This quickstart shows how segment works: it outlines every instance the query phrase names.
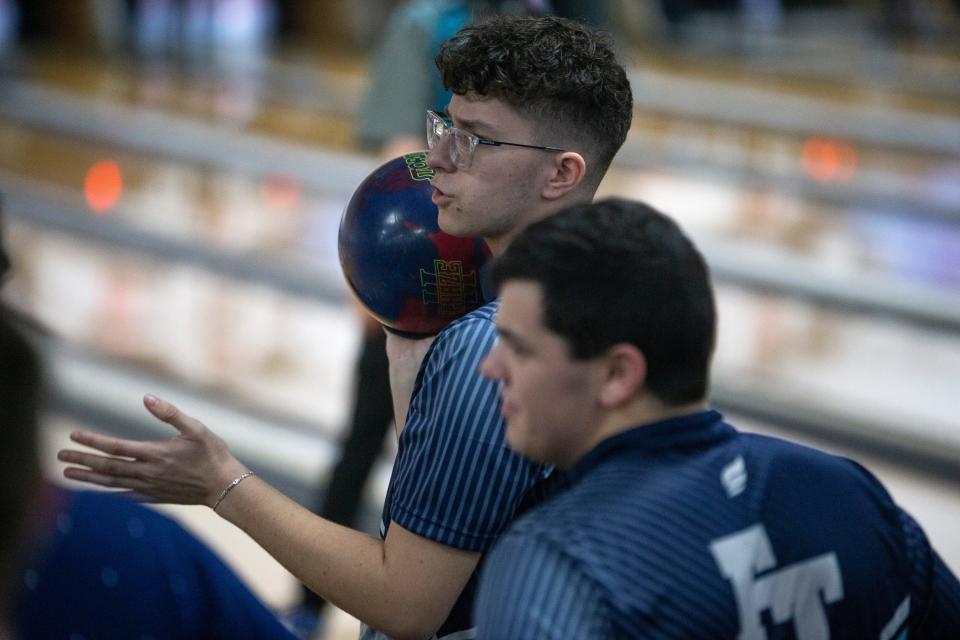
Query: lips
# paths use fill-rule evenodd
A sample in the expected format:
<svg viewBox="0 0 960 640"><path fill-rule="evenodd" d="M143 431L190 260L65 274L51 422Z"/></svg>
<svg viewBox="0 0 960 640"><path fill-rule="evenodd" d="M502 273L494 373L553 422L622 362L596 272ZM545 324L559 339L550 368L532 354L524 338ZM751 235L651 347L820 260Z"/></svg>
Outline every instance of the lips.
<svg viewBox="0 0 960 640"><path fill-rule="evenodd" d="M432 202L439 207L447 204L452 201L452 197L434 185L432 185L434 190L431 196Z"/></svg>
<svg viewBox="0 0 960 640"><path fill-rule="evenodd" d="M505 420L509 420L511 417L516 415L518 410L516 404L504 398L501 403L500 413Z"/></svg>

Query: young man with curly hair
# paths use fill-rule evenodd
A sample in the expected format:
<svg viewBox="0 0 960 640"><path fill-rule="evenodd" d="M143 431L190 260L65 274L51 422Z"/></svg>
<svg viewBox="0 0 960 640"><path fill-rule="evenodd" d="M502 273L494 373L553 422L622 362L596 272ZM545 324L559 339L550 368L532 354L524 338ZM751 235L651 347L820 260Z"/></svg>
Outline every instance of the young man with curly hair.
<svg viewBox="0 0 960 640"><path fill-rule="evenodd" d="M208 505L245 531L319 595L363 621L365 637L473 637L471 611L479 563L544 475L544 468L507 450L496 384L481 377L478 367L495 342L495 301L451 324L433 340L410 341L391 335L387 344L399 448L383 512L382 538L377 540L319 518L251 475L215 434L165 401L147 395L145 405L157 417L178 429L181 435L169 441L133 442L80 431L72 439L111 455L63 451L60 459L76 465L65 470L66 477L132 490L160 501ZM589 202L630 127L633 95L623 67L616 60L612 40L579 24L556 18L501 18L462 29L442 47L436 61L444 83L454 94L444 114L427 112L428 164L436 171L432 181L441 229L451 234L483 236L497 255L522 228L578 202Z"/></svg>

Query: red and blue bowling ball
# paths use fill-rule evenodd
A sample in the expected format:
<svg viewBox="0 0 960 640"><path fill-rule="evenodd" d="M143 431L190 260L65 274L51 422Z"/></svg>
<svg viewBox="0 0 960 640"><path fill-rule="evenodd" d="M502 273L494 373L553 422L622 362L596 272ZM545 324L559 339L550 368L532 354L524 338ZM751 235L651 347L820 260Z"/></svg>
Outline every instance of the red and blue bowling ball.
<svg viewBox="0 0 960 640"><path fill-rule="evenodd" d="M466 238L449 235L439 229L437 221L438 210L431 200L432 188L428 182L434 173L426 164L426 151L401 156L380 166L357 187L344 211L339 230L339 256L342 269L350 289L365 309L389 330L408 336L425 336L437 334L447 324L484 304L480 284L480 269L490 258L489 250L482 238Z"/></svg>

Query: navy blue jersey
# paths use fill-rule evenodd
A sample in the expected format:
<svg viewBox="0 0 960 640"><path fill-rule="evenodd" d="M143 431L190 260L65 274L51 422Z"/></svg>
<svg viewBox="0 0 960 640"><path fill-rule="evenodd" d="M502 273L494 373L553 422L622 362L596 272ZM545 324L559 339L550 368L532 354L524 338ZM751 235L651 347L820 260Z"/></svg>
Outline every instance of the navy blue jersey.
<svg viewBox="0 0 960 640"><path fill-rule="evenodd" d="M118 496L94 492L70 492L58 489L54 492L50 528L35 532L32 541L36 546L26 560L14 606L14 637L25 639L106 640L115 639L250 639L271 638L294 639L274 616L213 553L171 519Z"/></svg>
<svg viewBox="0 0 960 640"><path fill-rule="evenodd" d="M499 303L492 302L447 326L430 347L419 372L399 446L383 510L382 536L393 520L409 531L431 540L463 550L486 552L512 521L524 496L541 477L543 468L510 451L505 442L497 384L480 376L479 365L497 339L493 318ZM472 609L477 575L473 575L438 634L439 638L472 629Z"/></svg>
<svg viewBox="0 0 960 640"><path fill-rule="evenodd" d="M518 520L487 557L475 613L479 638L761 638L806 640L836 638L899 640L922 638L960 638L960 585L930 546L920 527L895 504L879 482L855 462L774 438L737 433L717 412L708 411L636 428L602 442L566 473L566 488Z"/></svg>

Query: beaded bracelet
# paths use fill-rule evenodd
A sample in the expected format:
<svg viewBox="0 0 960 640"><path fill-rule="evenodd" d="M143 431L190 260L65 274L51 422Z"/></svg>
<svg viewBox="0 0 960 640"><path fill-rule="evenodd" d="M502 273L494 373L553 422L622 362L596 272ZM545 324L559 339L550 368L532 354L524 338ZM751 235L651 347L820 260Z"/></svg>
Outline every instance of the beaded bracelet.
<svg viewBox="0 0 960 640"><path fill-rule="evenodd" d="M227 495L239 484L248 477L255 475L253 471L247 471L230 482L223 490L220 494L212 509L216 512L217 508Z"/></svg>

